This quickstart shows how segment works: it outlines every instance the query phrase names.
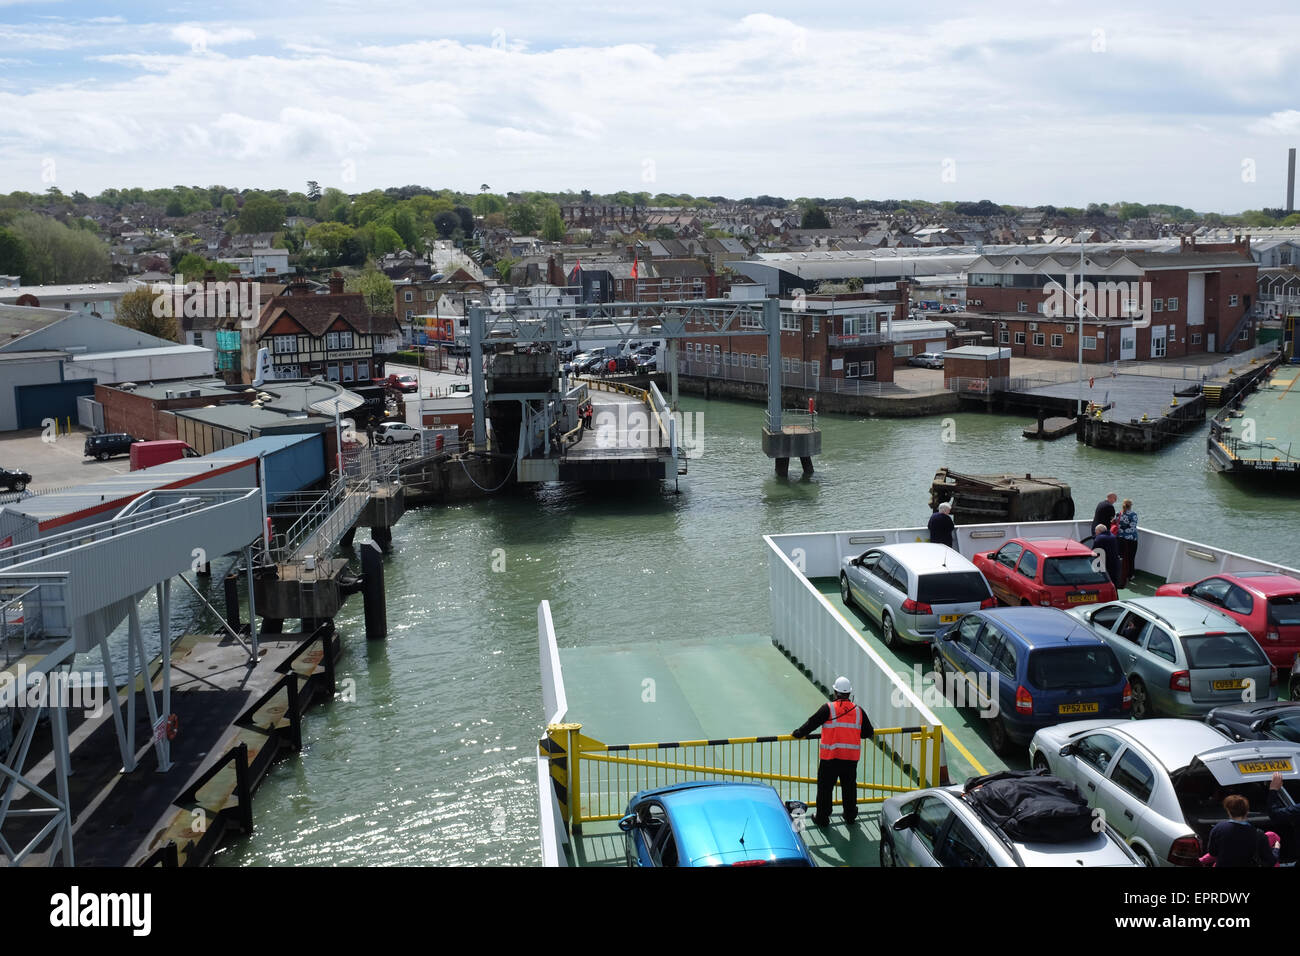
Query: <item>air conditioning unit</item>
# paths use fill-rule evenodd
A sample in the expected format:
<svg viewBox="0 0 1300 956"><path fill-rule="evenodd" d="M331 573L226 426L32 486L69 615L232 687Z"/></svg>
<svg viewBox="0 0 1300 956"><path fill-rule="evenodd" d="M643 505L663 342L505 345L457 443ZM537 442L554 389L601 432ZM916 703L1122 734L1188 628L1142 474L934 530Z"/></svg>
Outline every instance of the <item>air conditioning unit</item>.
<svg viewBox="0 0 1300 956"><path fill-rule="evenodd" d="M1029 331L1038 331L1038 323L1034 322L1029 322Z"/></svg>
<svg viewBox="0 0 1300 956"><path fill-rule="evenodd" d="M1071 334L1075 332L1075 326L1072 324L1066 324L1066 333Z"/></svg>
<svg viewBox="0 0 1300 956"><path fill-rule="evenodd" d="M1000 329L1004 329L1008 328L1008 325L1006 321L1000 321L999 324Z"/></svg>

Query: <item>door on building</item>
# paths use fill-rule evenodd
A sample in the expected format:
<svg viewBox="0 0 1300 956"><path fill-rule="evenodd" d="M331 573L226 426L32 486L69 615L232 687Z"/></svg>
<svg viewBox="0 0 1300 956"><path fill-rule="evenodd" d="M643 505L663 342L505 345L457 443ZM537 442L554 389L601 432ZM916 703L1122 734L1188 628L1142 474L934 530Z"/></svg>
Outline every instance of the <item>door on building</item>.
<svg viewBox="0 0 1300 956"><path fill-rule="evenodd" d="M1207 352L1212 353L1216 351L1216 332L1207 332Z"/></svg>
<svg viewBox="0 0 1300 956"><path fill-rule="evenodd" d="M1151 346L1150 357L1153 359L1163 359L1166 355L1166 342L1167 326L1151 326Z"/></svg>
<svg viewBox="0 0 1300 956"><path fill-rule="evenodd" d="M80 396L93 396L96 379L81 379L55 383L14 386L14 391L19 429L41 428L45 419L56 419L62 428L68 419L79 420L78 400Z"/></svg>
<svg viewBox="0 0 1300 956"><path fill-rule="evenodd" d="M1125 328L1120 330L1120 353L1119 357L1121 361L1133 360L1136 359L1136 330L1132 328Z"/></svg>

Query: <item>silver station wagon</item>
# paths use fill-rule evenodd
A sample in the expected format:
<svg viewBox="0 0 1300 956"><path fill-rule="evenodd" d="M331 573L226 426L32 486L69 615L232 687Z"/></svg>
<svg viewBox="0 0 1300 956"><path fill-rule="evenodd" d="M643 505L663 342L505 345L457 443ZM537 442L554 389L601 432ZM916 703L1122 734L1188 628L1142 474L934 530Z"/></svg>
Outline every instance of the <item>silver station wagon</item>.
<svg viewBox="0 0 1300 956"><path fill-rule="evenodd" d="M986 579L971 562L947 546L927 542L878 546L857 556L847 556L842 559L840 579L841 596L846 606L858 606L880 625L883 643L892 649L900 643L919 644L931 643L938 627L955 621L963 614L996 605Z"/></svg>
<svg viewBox="0 0 1300 956"><path fill-rule="evenodd" d="M1233 619L1196 601L1180 597L1152 597L1113 602L1101 606L1068 610L1111 646L1130 679L1133 717L1166 716L1202 716L1217 706L1244 701L1276 699L1276 672L1255 639Z"/></svg>

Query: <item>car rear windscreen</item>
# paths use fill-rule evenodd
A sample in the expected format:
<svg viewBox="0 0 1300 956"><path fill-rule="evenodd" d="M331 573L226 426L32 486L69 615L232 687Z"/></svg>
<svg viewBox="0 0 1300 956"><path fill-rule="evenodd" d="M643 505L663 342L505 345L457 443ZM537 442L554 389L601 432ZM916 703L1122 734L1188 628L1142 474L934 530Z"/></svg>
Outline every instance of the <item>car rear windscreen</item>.
<svg viewBox="0 0 1300 956"><path fill-rule="evenodd" d="M1115 655L1106 645L1093 646L1040 648L1031 652L1028 661L1028 678L1032 686L1044 690L1103 687L1110 687L1119 683L1123 676Z"/></svg>
<svg viewBox="0 0 1300 956"><path fill-rule="evenodd" d="M1265 666L1268 662L1261 648L1249 634L1242 632L1229 632L1220 634L1189 635L1183 638L1190 668L1224 668Z"/></svg>
<svg viewBox="0 0 1300 956"><path fill-rule="evenodd" d="M1043 578L1045 585L1066 586L1107 583L1110 579L1105 572L1092 569L1093 557L1085 555L1047 558L1044 565Z"/></svg>
<svg viewBox="0 0 1300 956"><path fill-rule="evenodd" d="M918 577L917 602L931 604L939 604L980 603L991 596L987 583L979 571L965 571L923 574Z"/></svg>
<svg viewBox="0 0 1300 956"><path fill-rule="evenodd" d="M1300 594L1269 597L1268 601L1269 615L1273 623L1282 626L1293 626L1300 625Z"/></svg>

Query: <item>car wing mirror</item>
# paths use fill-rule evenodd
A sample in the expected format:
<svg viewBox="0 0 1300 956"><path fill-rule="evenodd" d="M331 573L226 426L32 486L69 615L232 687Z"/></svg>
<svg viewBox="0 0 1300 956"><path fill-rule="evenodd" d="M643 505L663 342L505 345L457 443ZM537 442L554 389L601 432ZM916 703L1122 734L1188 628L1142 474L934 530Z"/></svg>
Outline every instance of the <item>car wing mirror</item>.
<svg viewBox="0 0 1300 956"><path fill-rule="evenodd" d="M1058 752L1059 756L1065 757L1074 755L1077 750L1076 744L1071 743L1062 747Z"/></svg>
<svg viewBox="0 0 1300 956"><path fill-rule="evenodd" d="M1182 592L1184 595L1188 595L1192 593L1193 587L1191 584L1182 588Z"/></svg>
<svg viewBox="0 0 1300 956"><path fill-rule="evenodd" d="M902 816L891 825L891 829L900 832L913 828L918 821L918 817L917 813L913 812Z"/></svg>
<svg viewBox="0 0 1300 956"><path fill-rule="evenodd" d="M625 832L630 832L638 827L638 817L634 814L628 814L619 820L618 825L619 829Z"/></svg>

